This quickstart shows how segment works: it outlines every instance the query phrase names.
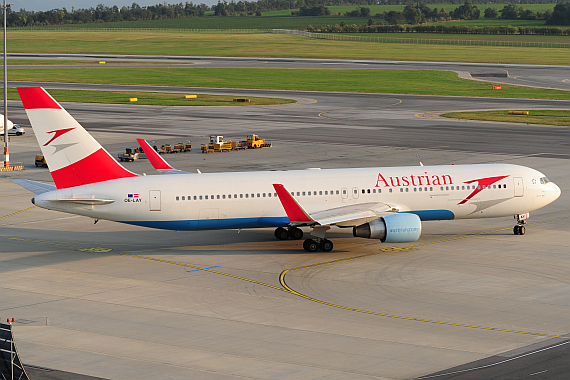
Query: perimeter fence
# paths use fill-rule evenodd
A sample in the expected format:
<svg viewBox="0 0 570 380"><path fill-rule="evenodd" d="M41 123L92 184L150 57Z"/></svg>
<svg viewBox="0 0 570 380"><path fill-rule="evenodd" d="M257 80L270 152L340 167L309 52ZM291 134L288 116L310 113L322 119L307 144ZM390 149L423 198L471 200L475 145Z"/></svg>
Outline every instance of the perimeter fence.
<svg viewBox="0 0 570 380"><path fill-rule="evenodd" d="M417 38L412 38L364 36L359 36L331 33L319 33L296 30L278 29L273 29L272 32L278 34L287 34L300 36L310 38L343 41L373 42L382 43L428 44L441 45L476 46L496 46L519 47L532 47L555 48L570 48L570 43L539 42L525 41L505 41L483 40L453 39L439 39Z"/></svg>
<svg viewBox="0 0 570 380"><path fill-rule="evenodd" d="M501 41L481 39L476 40L464 39L449 39L427 38L372 36L358 36L339 33L320 33L297 30L281 29L188 29L166 28L84 28L54 27L35 27L19 28L9 28L9 31L57 31L106 32L110 31L115 32L136 32L147 31L181 33L225 34L261 34L265 33L294 35L309 38L339 41L369 42L384 43L413 44L448 45L465 46L484 46L517 47L560 48L570 48L570 43L521 41Z"/></svg>

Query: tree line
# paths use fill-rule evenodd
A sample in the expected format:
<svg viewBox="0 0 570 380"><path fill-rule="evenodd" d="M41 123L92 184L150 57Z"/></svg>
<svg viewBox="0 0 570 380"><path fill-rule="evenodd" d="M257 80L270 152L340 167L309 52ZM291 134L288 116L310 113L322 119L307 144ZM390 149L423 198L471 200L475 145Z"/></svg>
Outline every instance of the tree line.
<svg viewBox="0 0 570 380"><path fill-rule="evenodd" d="M134 2L130 7L106 6L100 4L96 7L66 10L66 8L35 12L22 9L15 11L8 8L7 17L7 26L12 27L75 24L170 19L197 17L204 16L206 12L213 11L216 16L247 15L256 15L261 16L263 12L290 9L299 9L291 14L302 16L322 16L332 14L326 6L341 5L354 5L359 7L343 15L350 17L371 17L370 9L366 5L378 4L378 0L318 0L281 0L233 1L220 1L211 8L204 4L195 4L191 2L172 4L165 3L149 6L140 6ZM483 2L487 0L466 0L454 10L448 12L443 8L429 8L426 3L453 4L458 0L423 0L423 3L409 4L401 11L392 11L376 14L376 16L383 17L387 23L395 25L405 22L409 24L421 24L427 22L443 21L455 19L478 19L481 15L481 11L475 4ZM527 9L523 5L507 4L501 11L489 7L484 10L484 18L525 19L545 19L547 25L570 25L570 2L557 4L553 11L537 12ZM542 3L550 0L512 0L521 4ZM381 0L383 4L400 4L402 0Z"/></svg>

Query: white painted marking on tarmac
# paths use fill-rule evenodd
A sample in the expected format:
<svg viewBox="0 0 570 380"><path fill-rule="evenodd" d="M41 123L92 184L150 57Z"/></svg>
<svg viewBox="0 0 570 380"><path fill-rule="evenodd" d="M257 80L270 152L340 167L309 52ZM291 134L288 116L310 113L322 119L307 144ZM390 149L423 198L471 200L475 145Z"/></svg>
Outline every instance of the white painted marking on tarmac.
<svg viewBox="0 0 570 380"><path fill-rule="evenodd" d="M555 348L565 345L570 343L570 341L566 341L559 344L521 355L495 363L477 367L468 369L455 371L441 374L420 377L413 379L416 380L427 379L450 375L455 374L468 372L491 367L495 366L515 360L542 352Z"/></svg>
<svg viewBox="0 0 570 380"><path fill-rule="evenodd" d="M532 376L540 374L547 372L548 372L548 370L544 370L544 371L537 372L529 375L530 376Z"/></svg>

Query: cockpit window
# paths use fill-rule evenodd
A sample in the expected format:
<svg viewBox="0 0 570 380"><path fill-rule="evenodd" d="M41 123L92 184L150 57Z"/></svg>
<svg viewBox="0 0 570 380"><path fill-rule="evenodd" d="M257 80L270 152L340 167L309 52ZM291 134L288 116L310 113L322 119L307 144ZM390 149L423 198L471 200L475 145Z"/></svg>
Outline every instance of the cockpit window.
<svg viewBox="0 0 570 380"><path fill-rule="evenodd" d="M547 177L544 177L540 178L540 183L543 184L543 185L548 183L551 182Z"/></svg>

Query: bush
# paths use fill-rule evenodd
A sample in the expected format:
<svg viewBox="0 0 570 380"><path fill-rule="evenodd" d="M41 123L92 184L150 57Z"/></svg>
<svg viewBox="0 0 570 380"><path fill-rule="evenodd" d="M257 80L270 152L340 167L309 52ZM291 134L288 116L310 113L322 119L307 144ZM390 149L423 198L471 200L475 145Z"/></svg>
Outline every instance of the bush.
<svg viewBox="0 0 570 380"><path fill-rule="evenodd" d="M498 18L499 14L499 12L494 8L486 8L484 12L484 18L489 19Z"/></svg>

